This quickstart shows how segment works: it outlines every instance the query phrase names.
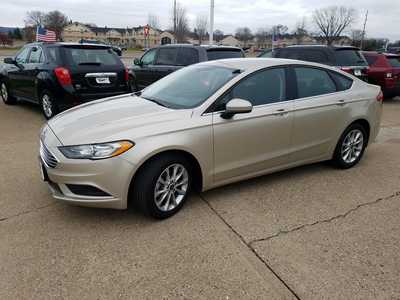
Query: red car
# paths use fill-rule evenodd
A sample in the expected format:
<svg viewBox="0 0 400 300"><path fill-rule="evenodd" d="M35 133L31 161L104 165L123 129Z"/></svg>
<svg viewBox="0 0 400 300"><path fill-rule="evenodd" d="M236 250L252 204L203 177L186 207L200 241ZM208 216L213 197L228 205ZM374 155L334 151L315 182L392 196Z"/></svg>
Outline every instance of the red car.
<svg viewBox="0 0 400 300"><path fill-rule="evenodd" d="M370 52L364 51L363 54L367 61L370 67L368 75L369 77L369 82L373 84L380 85L385 96L389 98L391 97L400 96L400 55L396 54L384 53Z"/></svg>

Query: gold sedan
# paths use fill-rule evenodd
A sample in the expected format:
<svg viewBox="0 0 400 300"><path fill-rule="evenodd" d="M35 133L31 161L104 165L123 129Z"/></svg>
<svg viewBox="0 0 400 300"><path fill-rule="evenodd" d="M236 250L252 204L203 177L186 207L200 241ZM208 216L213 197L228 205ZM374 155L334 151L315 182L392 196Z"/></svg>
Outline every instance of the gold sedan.
<svg viewBox="0 0 400 300"><path fill-rule="evenodd" d="M229 59L198 64L180 70L162 79L140 92L96 101L69 110L49 121L44 127L41 133L40 159L43 178L48 184L55 198L73 204L86 206L125 209L130 202L134 202L152 217L166 218L180 210L192 189L203 191L229 183L273 172L319 161L332 160L336 166L344 169L352 167L360 161L368 144L374 140L379 131L382 108L382 94L379 87L371 85L337 69L317 64L283 59Z"/></svg>

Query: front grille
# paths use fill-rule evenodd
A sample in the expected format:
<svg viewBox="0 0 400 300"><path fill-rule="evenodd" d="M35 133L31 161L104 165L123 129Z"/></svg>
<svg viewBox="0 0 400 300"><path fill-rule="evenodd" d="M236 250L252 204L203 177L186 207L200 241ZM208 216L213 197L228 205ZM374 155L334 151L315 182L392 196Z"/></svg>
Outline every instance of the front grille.
<svg viewBox="0 0 400 300"><path fill-rule="evenodd" d="M47 167L51 168L55 168L57 165L58 161L54 155L49 151L42 141L40 141L40 156L43 162Z"/></svg>

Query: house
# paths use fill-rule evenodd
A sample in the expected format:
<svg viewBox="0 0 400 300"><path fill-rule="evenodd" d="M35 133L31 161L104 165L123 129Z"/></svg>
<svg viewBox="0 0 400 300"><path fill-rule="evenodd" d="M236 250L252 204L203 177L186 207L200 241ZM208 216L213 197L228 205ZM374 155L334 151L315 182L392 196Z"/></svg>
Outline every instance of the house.
<svg viewBox="0 0 400 300"><path fill-rule="evenodd" d="M168 42L168 38L173 40L173 35L167 33L161 36L163 32L158 29L150 27L148 35L145 35L145 27L143 26L127 28L98 27L93 25L78 23L80 22L74 22L65 27L62 34L63 41L68 42L78 42L83 39L94 40L100 41L108 44L119 45L123 45L127 47L131 47L150 48L155 46L161 44L161 38L167 38L163 41Z"/></svg>
<svg viewBox="0 0 400 300"><path fill-rule="evenodd" d="M242 46L240 41L233 36L231 35L227 35L217 44L227 46L241 47Z"/></svg>

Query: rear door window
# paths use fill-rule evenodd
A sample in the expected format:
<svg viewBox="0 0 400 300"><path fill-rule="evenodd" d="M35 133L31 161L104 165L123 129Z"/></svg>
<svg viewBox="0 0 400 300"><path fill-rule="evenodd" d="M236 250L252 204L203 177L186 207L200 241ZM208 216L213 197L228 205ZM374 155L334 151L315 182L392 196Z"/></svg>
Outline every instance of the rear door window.
<svg viewBox="0 0 400 300"><path fill-rule="evenodd" d="M88 65L93 65L112 66L120 64L120 62L116 55L111 49L105 48L79 48L65 47L64 50L66 56L71 65L79 66Z"/></svg>
<svg viewBox="0 0 400 300"><path fill-rule="evenodd" d="M244 57L242 51L239 49L226 50L212 49L208 49L207 52L207 56L209 61L214 60L232 58L240 58Z"/></svg>
<svg viewBox="0 0 400 300"><path fill-rule="evenodd" d="M336 82L337 87L338 91L343 91L351 88L352 84L353 84L353 80L336 72L331 71L330 74L334 79Z"/></svg>
<svg viewBox="0 0 400 300"><path fill-rule="evenodd" d="M307 61L320 63L325 64L329 63L329 59L327 54L323 51L315 50L311 50L307 49L307 50L300 51L299 55L299 59L302 60Z"/></svg>
<svg viewBox="0 0 400 300"><path fill-rule="evenodd" d="M335 52L336 61L338 66L368 66L367 62L359 51L355 49L336 49Z"/></svg>
<svg viewBox="0 0 400 300"><path fill-rule="evenodd" d="M43 56L42 49L38 47L36 48L32 48L32 50L29 59L29 63L35 64L43 62Z"/></svg>
<svg viewBox="0 0 400 300"><path fill-rule="evenodd" d="M391 57L387 57L389 62L392 67L400 67L400 56L395 56Z"/></svg>
<svg viewBox="0 0 400 300"><path fill-rule="evenodd" d="M199 62L199 55L197 50L192 48L181 47L179 50L177 58L177 65L185 66L197 63Z"/></svg>
<svg viewBox="0 0 400 300"><path fill-rule="evenodd" d="M178 50L177 48L173 48L168 47L164 48L160 48L158 51L158 54L156 64L159 65L175 65L176 63L176 59Z"/></svg>
<svg viewBox="0 0 400 300"><path fill-rule="evenodd" d="M303 98L310 97L332 93L337 92L336 86L334 82L330 77L328 73L324 70L316 68L304 67L294 67L297 80L298 98Z"/></svg>

